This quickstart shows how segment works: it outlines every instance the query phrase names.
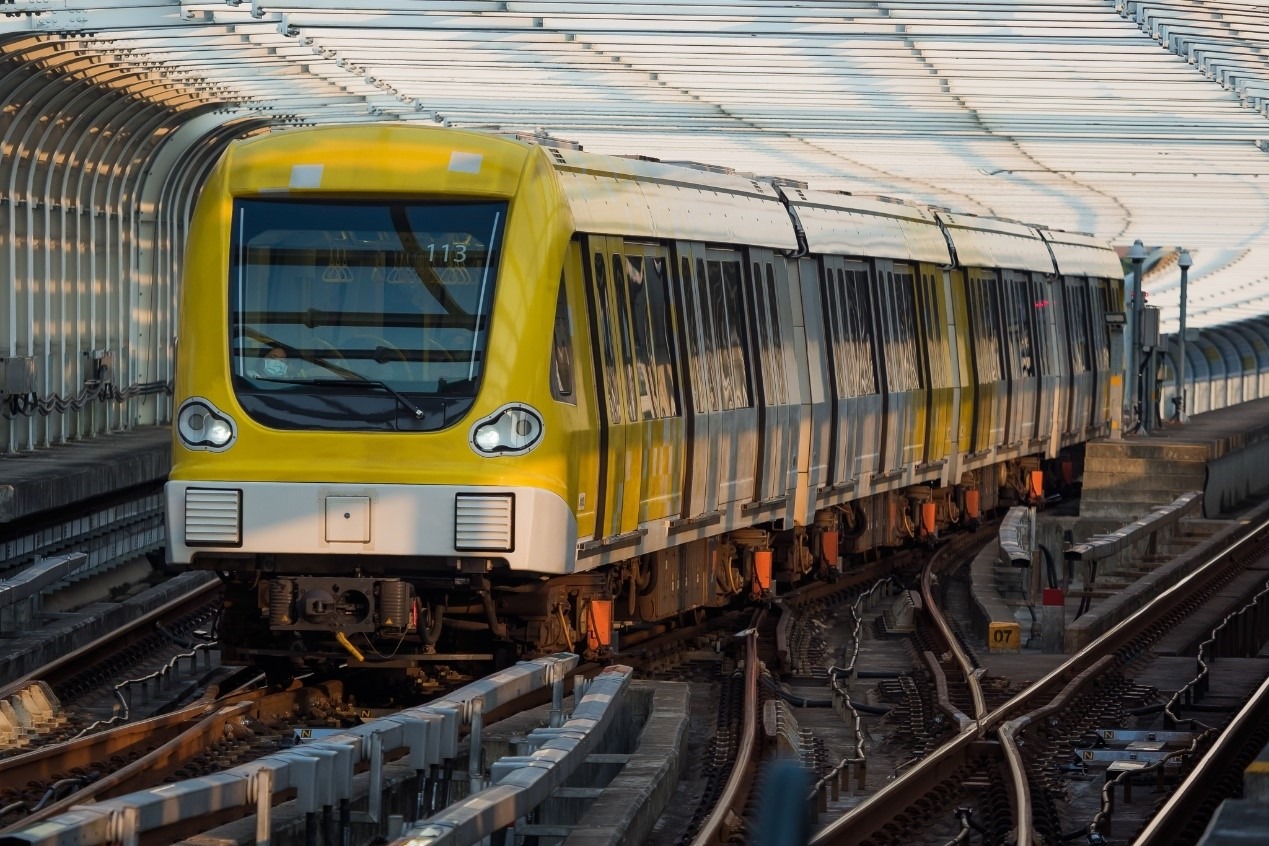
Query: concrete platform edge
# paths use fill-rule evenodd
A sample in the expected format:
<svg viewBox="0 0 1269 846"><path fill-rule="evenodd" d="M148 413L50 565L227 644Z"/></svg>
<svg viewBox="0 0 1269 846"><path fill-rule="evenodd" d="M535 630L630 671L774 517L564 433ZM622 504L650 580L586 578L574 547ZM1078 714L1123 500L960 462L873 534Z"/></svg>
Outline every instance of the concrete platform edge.
<svg viewBox="0 0 1269 846"><path fill-rule="evenodd" d="M145 484L158 482L167 478L171 463L171 430L169 426L147 426L131 430L61 445L24 454L0 456L0 522L1 526L41 513L75 505L86 500Z"/></svg>
<svg viewBox="0 0 1269 846"><path fill-rule="evenodd" d="M1195 570L1214 548L1227 544L1234 539L1251 531L1254 525L1269 517L1269 503L1265 503L1244 517L1205 539L1193 548L1122 589L1114 596L1103 600L1078 619L1067 624L1065 635L1065 652L1070 655L1075 653Z"/></svg>
<svg viewBox="0 0 1269 846"><path fill-rule="evenodd" d="M995 580L995 569L999 562L999 539L989 542L977 555L971 565L971 615L975 636L987 643L990 623L1015 623L1016 619L1013 612L1005 601L1000 597Z"/></svg>
<svg viewBox="0 0 1269 846"><path fill-rule="evenodd" d="M29 642L26 638L8 638L0 641L0 684L8 683L24 676L149 612L189 592L201 584L216 578L213 573L191 572L178 575L121 603L94 603L77 612L66 613L62 622L35 632Z"/></svg>

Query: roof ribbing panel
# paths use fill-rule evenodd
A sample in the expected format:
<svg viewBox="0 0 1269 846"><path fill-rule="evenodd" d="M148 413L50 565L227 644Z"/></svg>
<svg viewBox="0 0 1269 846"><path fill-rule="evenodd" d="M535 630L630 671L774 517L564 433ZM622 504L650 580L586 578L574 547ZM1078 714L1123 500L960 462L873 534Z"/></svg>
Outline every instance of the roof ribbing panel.
<svg viewBox="0 0 1269 846"><path fill-rule="evenodd" d="M581 143L587 151L695 160L804 181L816 189L896 196L967 213L992 215L1161 248L1187 247L1193 253L1190 324L1200 326L1240 319L1269 306L1269 190L1269 61L1260 49L1269 37L1269 16L1255 0L1054 0L907 0L903 2L613 2L609 0L406 0L290 2L163 2L136 0L55 3L15 0L0 28L17 39L3 49L18 58L51 47L109 63L158 86L186 108L220 108L228 119L249 115L273 126L341 121L410 120L506 131L542 131ZM1163 306L1165 329L1175 324L1175 268L1146 279L1152 303Z"/></svg>

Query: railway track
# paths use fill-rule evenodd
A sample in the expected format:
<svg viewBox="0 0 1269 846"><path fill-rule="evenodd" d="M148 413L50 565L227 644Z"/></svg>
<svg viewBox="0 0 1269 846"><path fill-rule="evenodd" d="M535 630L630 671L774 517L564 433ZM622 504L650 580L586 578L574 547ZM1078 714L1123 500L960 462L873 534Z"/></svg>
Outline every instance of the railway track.
<svg viewBox="0 0 1269 846"><path fill-rule="evenodd" d="M983 842L1050 843L1083 832L1107 838L1132 834L1148 822L1155 803L1141 800L1143 780L1167 787L1177 780L1177 771L1203 768L1200 755L1226 724L1253 726L1264 705L1258 697L1206 706L1199 700L1204 691L1216 688L1212 678L1219 642L1227 665L1260 651L1265 635L1248 622L1269 597L1262 589L1240 617L1226 617L1194 669L1195 680L1159 694L1129 677L1149 672L1153 646L1206 603L1221 599L1221 591L1269 553L1269 510L1265 509L1229 546L1115 628L1001 706L988 709L986 701L970 693L976 713L965 713L957 733L901 776L819 831L813 844L862 844L940 842L970 831ZM1071 818L1084 812L1054 774L1076 764L1075 750L1089 746L1090 732L1121 725L1127 711L1136 712L1138 720L1162 712L1164 725L1153 729L1157 737L1169 730L1191 739L1177 748L1160 748L1157 765L1113 767L1104 791L1095 775L1084 780L1097 800L1082 822ZM932 619L948 659L937 663L940 670L954 664L971 690L978 674L955 636ZM1259 748L1257 736L1221 742L1227 760ZM1210 795L1203 799L1173 799L1170 813L1188 819L1196 806L1215 805ZM1212 782L1192 776L1177 789L1178 797ZM1162 821L1145 831L1166 831L1174 843L1178 829ZM938 698L945 710L957 707L942 689ZM1220 685L1225 690L1240 668L1234 666ZM935 607L930 593L922 591L927 613ZM1245 716L1233 717L1246 700ZM1064 815L1057 812L1058 799L1066 808ZM1161 696L1169 701L1165 708L1156 700Z"/></svg>
<svg viewBox="0 0 1269 846"><path fill-rule="evenodd" d="M708 767L718 772L673 843L744 843L763 804L764 760L781 747L768 723L778 724L809 773L807 805L823 811L853 791L859 802L819 828L813 843L1017 842L1048 843L1083 832L1121 839L1160 826L1173 837L1177 829L1167 819L1194 819L1220 799L1211 773L1259 748L1254 734L1219 740L1223 726L1263 726L1269 686L1245 704L1215 703L1209 690L1229 688L1220 671L1239 672L1238 661L1259 651L1260 632L1244 620L1269 604L1269 589L1258 590L1243 615L1224 618L1190 677L1171 688L1143 681L1143 674L1173 672L1176 656L1156 656L1160 641L1204 603L1229 593L1269 550L1269 509L1263 519L1244 530L1241 545L1212 559L1144 609L1026 689L1004 698L1001 687L984 687L981 671L954 624L940 612L941 594L962 562L991 537L989 532L956 538L942 547L917 577L911 557L879 562L831 582L806 586L753 615L734 613L677 630L624 639L622 661L650 676L687 678L717 687L719 718ZM60 763L50 750L35 750L0 763L0 783L31 783L28 792L5 803L22 803L32 813L2 820L10 832L92 798L105 801L159 780L215 773L289 746L297 725L350 726L357 711L343 691L330 688L322 697L312 690L240 692L226 700L211 693L171 714L62 744ZM880 603L908 599L915 599L918 665L879 683L879 689L907 691L898 702L852 696L848 679L887 674L863 665L858 646ZM1190 736L1190 744L1168 748L1168 761L1104 783L1100 770L1076 771L1077 750L1089 748L1094 731L1123 724L1128 713L1143 726L1148 717ZM787 701L807 700L806 690L774 678L772 669L822 685L853 741L844 755L819 740L814 722L781 724ZM864 716L883 714L908 758L891 764L902 752L871 749L878 735L863 726ZM828 628L845 625L855 645L839 658ZM540 692L487 714L489 721L544 701ZM602 667L579 664L576 677L597 675ZM1176 786L1167 802L1150 785ZM1210 746L1217 757L1204 764L1199 754ZM1088 795L1071 797L1071 782ZM428 777L449 784L449 773Z"/></svg>

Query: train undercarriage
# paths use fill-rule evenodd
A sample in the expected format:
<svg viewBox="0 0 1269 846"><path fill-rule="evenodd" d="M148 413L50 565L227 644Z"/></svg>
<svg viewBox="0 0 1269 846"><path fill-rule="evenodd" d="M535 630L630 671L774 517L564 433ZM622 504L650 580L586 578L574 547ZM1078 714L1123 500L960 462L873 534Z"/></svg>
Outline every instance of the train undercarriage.
<svg viewBox="0 0 1269 846"><path fill-rule="evenodd" d="M582 573L550 577L514 572L494 560L475 558L411 561L407 569L400 558L358 557L359 568L350 574L346 557L280 555L227 557L199 565L217 571L226 586L220 626L223 662L258 665L284 675L306 668L343 664L388 669L426 678L430 667L463 662L508 663L524 656L574 650L601 659L616 649L623 632L653 622L695 620L704 610L770 598L779 588L813 578L831 579L844 570L897 548L935 544L947 532L976 529L982 519L999 508L1020 503L1042 504L1047 494L1070 487L1079 467L1071 460L1023 459L966 475L956 487L915 486L820 509L811 525L787 529L769 523L743 528Z"/></svg>

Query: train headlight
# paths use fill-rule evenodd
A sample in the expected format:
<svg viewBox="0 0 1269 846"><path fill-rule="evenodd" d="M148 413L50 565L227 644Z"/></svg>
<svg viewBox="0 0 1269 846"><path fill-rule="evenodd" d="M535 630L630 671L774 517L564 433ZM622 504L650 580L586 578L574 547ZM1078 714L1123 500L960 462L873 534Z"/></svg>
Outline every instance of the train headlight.
<svg viewBox="0 0 1269 846"><path fill-rule="evenodd" d="M232 445L236 436L236 430L232 418L217 409L206 399L196 397L188 400L181 406L177 416L177 431L182 444L189 449L196 450L223 451Z"/></svg>
<svg viewBox="0 0 1269 846"><path fill-rule="evenodd" d="M538 412L528 405L513 403L502 407L490 415L478 421L472 426L469 439L473 450L482 455L518 455L530 451L541 441L544 430L544 424Z"/></svg>

